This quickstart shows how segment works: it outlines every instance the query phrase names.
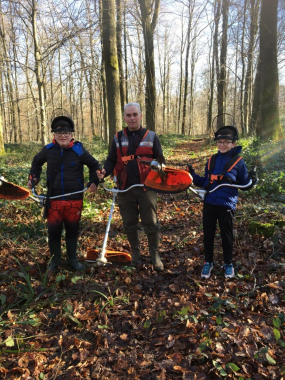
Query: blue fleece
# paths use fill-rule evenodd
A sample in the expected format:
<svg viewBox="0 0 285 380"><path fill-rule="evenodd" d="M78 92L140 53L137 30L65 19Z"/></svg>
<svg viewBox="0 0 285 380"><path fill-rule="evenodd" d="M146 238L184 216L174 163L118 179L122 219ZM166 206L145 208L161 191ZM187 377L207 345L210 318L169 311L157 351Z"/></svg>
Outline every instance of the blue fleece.
<svg viewBox="0 0 285 380"><path fill-rule="evenodd" d="M215 205L223 206L233 210L235 210L238 199L238 189L234 187L223 186L211 193L207 193L204 200L204 203ZM208 190L212 190L219 184L223 182L230 182L225 178L229 178L232 181L237 182L241 185L245 185L249 183L250 180L245 163L242 158L231 170L224 175L224 178L221 182L215 181L211 184ZM221 153L219 150L216 157L215 166L212 173L218 175L222 173L225 165L232 157L240 153L242 149L242 146L237 146L225 153ZM195 170L192 175L194 184L199 187L207 188L209 183L208 170L208 161L205 167L205 175L202 177L195 173Z"/></svg>

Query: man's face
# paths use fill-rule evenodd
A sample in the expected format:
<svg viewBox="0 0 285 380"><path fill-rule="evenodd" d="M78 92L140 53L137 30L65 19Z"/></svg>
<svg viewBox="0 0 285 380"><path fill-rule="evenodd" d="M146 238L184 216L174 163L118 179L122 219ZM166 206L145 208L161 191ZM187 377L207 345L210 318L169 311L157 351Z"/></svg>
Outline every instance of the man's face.
<svg viewBox="0 0 285 380"><path fill-rule="evenodd" d="M235 142L234 142L231 140L222 139L217 141L217 146L219 150L221 153L225 153L229 151L235 146Z"/></svg>
<svg viewBox="0 0 285 380"><path fill-rule="evenodd" d="M137 130L139 129L141 124L142 116L139 109L134 105L129 105L131 106L127 106L124 112L124 120L130 130Z"/></svg>
<svg viewBox="0 0 285 380"><path fill-rule="evenodd" d="M72 133L68 132L57 132L53 134L56 141L61 148L67 147L70 143L72 139L73 138Z"/></svg>

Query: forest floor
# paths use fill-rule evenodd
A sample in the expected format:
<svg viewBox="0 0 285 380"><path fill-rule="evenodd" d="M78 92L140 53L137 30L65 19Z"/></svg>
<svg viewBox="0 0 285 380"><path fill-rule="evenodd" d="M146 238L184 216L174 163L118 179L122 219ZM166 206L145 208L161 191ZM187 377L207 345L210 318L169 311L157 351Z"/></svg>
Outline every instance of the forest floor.
<svg viewBox="0 0 285 380"><path fill-rule="evenodd" d="M165 272L157 273L151 265L144 233L140 230L142 245L141 266L136 270L124 265L114 264L99 267L89 262L86 274L71 272L64 264L56 276L46 277L46 268L49 258L47 244L41 240L30 241L22 224L42 228L40 213L34 211L31 200L24 201L31 207L20 207L16 201L1 209L2 236L0 258L0 371L0 379L53 379L57 380L96 379L138 379L143 380L186 379L190 380L225 379L285 379L285 277L285 241L284 214L273 204L266 208L258 206L260 199L249 192L240 192L240 199L235 218L236 237L234 251L235 278L224 279L221 242L218 233L215 242L215 263L211 278L206 280L200 277L203 259L202 202L193 194L159 195L159 218L161 234L160 253L165 266ZM82 261L88 247L101 247L110 209L107 205L101 212L101 221L97 218L85 220L83 215L79 246ZM172 153L169 166L189 162L189 151L193 153L192 163L201 174L208 154L203 152L205 140L197 140L177 147ZM117 206L113 215L107 248L130 252ZM259 233L250 233L248 226L251 220L274 224L276 228L273 236L267 237ZM110 205L111 194L101 189L99 195L94 196L94 207L104 199ZM19 236L11 239L11 231Z"/></svg>

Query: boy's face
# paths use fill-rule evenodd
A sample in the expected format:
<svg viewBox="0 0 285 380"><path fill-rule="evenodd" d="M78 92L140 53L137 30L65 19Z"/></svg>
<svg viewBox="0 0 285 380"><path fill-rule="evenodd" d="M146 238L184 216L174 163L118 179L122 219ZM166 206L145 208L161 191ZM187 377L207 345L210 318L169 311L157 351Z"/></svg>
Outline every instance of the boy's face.
<svg viewBox="0 0 285 380"><path fill-rule="evenodd" d="M72 133L68 132L56 132L55 134L54 132L54 137L59 146L63 148L68 146L73 138Z"/></svg>
<svg viewBox="0 0 285 380"><path fill-rule="evenodd" d="M231 150L236 144L232 140L220 139L221 140L217 140L217 146L218 148L221 153L225 153Z"/></svg>

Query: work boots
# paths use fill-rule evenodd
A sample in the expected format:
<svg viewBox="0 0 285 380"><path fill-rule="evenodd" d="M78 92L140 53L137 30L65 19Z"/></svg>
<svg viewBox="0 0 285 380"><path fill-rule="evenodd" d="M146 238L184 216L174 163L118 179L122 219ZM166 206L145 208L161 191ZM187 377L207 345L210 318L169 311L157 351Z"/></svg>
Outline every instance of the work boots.
<svg viewBox="0 0 285 380"><path fill-rule="evenodd" d="M49 249L52 259L47 270L53 273L55 273L57 270L58 265L60 265L61 261L61 242L60 240L58 241L49 241L48 246L49 244Z"/></svg>
<svg viewBox="0 0 285 380"><path fill-rule="evenodd" d="M135 232L127 232L127 236L129 243L131 247L132 253L132 260L131 264L132 266L136 266L138 263L140 255L140 243L139 238L138 231L133 231Z"/></svg>
<svg viewBox="0 0 285 380"><path fill-rule="evenodd" d="M66 249L67 253L68 261L72 268L78 271L84 272L85 270L85 266L78 261L76 250L77 250L77 238L66 238Z"/></svg>
<svg viewBox="0 0 285 380"><path fill-rule="evenodd" d="M153 233L155 234L149 234L147 235L149 248L149 251L152 263L156 271L160 272L164 270L164 266L159 255L159 237L158 233Z"/></svg>

